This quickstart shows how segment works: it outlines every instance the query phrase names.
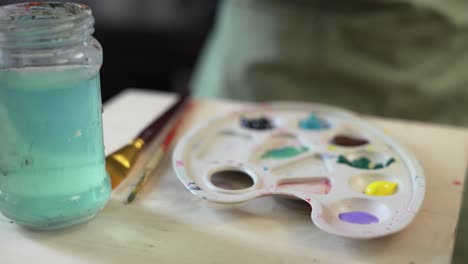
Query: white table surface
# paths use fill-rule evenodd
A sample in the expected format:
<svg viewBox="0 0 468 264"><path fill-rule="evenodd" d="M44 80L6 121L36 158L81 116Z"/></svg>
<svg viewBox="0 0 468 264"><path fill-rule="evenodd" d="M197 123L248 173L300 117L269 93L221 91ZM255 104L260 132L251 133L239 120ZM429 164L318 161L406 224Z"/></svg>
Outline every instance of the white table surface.
<svg viewBox="0 0 468 264"><path fill-rule="evenodd" d="M178 263L414 263L450 263L453 247L468 156L468 130L413 122L373 118L369 120L385 130L414 152L425 170L427 181L425 200L421 210L409 227L394 235L374 240L352 240L331 235L317 229L310 220L310 209L289 204L271 197L264 197L236 205L220 205L197 199L179 182L172 169L169 156L132 204L127 206L123 201L137 177L130 177L115 190L106 208L94 219L88 223L66 230L50 232L35 232L23 229L0 215L0 263ZM130 140L147 124L173 102L173 95L140 90L129 89L106 104L103 116L106 154L115 150ZM237 102L199 102L184 125L182 133L195 124L210 117L241 107Z"/></svg>

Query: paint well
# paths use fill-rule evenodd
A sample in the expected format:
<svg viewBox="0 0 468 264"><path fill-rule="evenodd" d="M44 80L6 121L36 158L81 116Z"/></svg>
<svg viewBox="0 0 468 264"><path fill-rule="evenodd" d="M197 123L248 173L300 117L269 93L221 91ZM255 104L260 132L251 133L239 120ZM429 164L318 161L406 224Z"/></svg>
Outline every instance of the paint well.
<svg viewBox="0 0 468 264"><path fill-rule="evenodd" d="M354 224L359 224L361 225L378 223L379 219L374 215L363 211L353 211L349 212L341 213L339 215L339 219L346 222Z"/></svg>
<svg viewBox="0 0 468 264"><path fill-rule="evenodd" d="M399 187L397 178L394 175L385 173L373 173L366 172L353 175L350 178L348 182L349 187L358 193L362 193L370 195L377 193L389 195L393 194L397 192ZM390 183L395 185L394 187L390 185L390 186L384 183ZM384 190L380 189L384 188Z"/></svg>
<svg viewBox="0 0 468 264"><path fill-rule="evenodd" d="M277 188L282 188L292 190L304 192L310 194L315 194L324 195L329 193L331 188L332 187L329 179L325 178L318 178L314 179L297 181L285 181L279 184Z"/></svg>

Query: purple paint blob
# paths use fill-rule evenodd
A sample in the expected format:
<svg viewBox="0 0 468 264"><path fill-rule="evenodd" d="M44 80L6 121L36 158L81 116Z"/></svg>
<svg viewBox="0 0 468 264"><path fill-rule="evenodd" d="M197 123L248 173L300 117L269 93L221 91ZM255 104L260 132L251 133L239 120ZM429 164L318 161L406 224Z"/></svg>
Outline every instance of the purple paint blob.
<svg viewBox="0 0 468 264"><path fill-rule="evenodd" d="M360 211L350 211L352 212L347 212L339 214L339 219L346 222L354 224L362 224L360 225L369 224L378 223L379 219L375 216L369 213Z"/></svg>

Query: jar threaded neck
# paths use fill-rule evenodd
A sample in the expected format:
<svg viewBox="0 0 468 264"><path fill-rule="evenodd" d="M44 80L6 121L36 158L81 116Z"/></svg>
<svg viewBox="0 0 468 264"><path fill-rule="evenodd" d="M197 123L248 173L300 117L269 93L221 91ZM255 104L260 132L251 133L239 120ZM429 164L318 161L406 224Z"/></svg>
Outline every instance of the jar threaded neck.
<svg viewBox="0 0 468 264"><path fill-rule="evenodd" d="M70 3L63 3L36 2L10 5L0 7L0 48L18 48L22 49L27 48L45 48L72 45L76 43L85 41L90 38L94 31L94 19L90 8L82 4Z"/></svg>

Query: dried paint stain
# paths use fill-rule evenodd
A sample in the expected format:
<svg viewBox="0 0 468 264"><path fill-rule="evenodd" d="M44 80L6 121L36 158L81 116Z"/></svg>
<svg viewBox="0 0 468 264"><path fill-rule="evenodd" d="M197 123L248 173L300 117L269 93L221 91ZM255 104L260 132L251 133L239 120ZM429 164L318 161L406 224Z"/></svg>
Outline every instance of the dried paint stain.
<svg viewBox="0 0 468 264"><path fill-rule="evenodd" d="M461 181L457 180L456 180L451 183L456 186L461 186L462 185Z"/></svg>
<svg viewBox="0 0 468 264"><path fill-rule="evenodd" d="M243 134L233 130L222 130L217 133L222 136L227 136L240 137L246 139L252 139L252 136L247 134Z"/></svg>
<svg viewBox="0 0 468 264"><path fill-rule="evenodd" d="M187 185L189 189L190 190L194 190L201 191L201 188L193 182L191 182Z"/></svg>
<svg viewBox="0 0 468 264"><path fill-rule="evenodd" d="M308 194L312 194L325 195L329 193L332 187L330 181L327 179L323 179L318 178L320 179L316 179L300 182L288 182L279 184L278 188L281 188L298 191L303 192Z"/></svg>

